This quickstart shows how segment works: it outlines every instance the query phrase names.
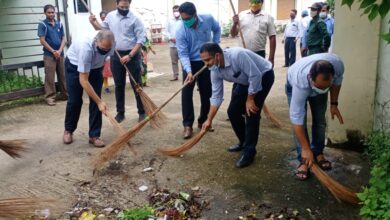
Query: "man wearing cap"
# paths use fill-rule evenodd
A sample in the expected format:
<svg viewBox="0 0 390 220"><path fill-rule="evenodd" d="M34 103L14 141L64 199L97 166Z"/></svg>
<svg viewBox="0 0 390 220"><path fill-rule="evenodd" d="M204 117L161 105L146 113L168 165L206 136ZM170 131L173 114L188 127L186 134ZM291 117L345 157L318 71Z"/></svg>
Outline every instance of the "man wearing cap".
<svg viewBox="0 0 390 220"><path fill-rule="evenodd" d="M320 53L327 52L330 46L331 39L329 33L328 35L327 27L324 21L320 17L319 15L322 8L323 4L318 2L313 4L310 8L311 9L310 14L312 18L308 27L304 34L303 40L302 42L303 46L302 47L302 51L308 50L308 55Z"/></svg>
<svg viewBox="0 0 390 220"><path fill-rule="evenodd" d="M301 19L299 23L300 25L300 38L301 40L300 45L301 53L301 57L303 57L307 56L307 50L303 51L302 48L302 43L304 34L312 18L309 15L308 10L303 10L301 14Z"/></svg>
<svg viewBox="0 0 390 220"><path fill-rule="evenodd" d="M231 29L231 33L232 37L236 37L239 32L239 24L243 34L246 48L265 58L266 54L265 50L266 48L267 36L269 37L270 43L270 49L269 56L268 60L274 65L274 60L276 45L276 32L274 22L274 18L261 9L263 4L263 0L249 0L249 5L250 9L242 12L232 18L234 23Z"/></svg>
<svg viewBox="0 0 390 220"><path fill-rule="evenodd" d="M286 94L288 99L290 119L293 125L294 137L297 153L297 158L300 163L295 176L302 181L309 177L309 169L315 160L323 170L327 170L331 169L331 163L325 159L323 152L325 145L326 117L325 119L328 101L328 91L330 91L330 111L332 119L336 116L341 124L343 124L343 119L338 108L338 99L343 79L344 69L344 65L341 59L337 55L330 53L319 53L303 58L298 61L288 69L286 88ZM312 141L310 141L307 129L307 103L309 103L312 117Z"/></svg>

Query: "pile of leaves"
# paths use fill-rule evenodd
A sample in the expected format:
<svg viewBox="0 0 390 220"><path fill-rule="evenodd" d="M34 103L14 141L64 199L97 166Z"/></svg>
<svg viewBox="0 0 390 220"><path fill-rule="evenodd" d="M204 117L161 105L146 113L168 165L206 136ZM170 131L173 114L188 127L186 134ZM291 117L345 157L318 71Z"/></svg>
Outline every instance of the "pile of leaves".
<svg viewBox="0 0 390 220"><path fill-rule="evenodd" d="M201 194L198 190L194 190L189 194L184 192L176 193L172 193L167 190L161 190L155 189L149 196L148 198L150 206L152 206L154 210L154 215L157 217L166 217L169 219L173 219L177 220L197 218L201 217L201 212L206 209L209 209L209 202L206 200L200 200Z"/></svg>

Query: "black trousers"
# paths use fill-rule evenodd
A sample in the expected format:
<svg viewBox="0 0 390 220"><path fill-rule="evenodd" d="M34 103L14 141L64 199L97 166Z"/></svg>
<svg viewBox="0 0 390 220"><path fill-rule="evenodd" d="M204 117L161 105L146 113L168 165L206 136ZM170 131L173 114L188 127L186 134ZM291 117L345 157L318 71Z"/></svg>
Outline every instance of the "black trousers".
<svg viewBox="0 0 390 220"><path fill-rule="evenodd" d="M290 66L294 64L296 60L296 46L295 37L287 37L285 40L284 46L285 60L285 66Z"/></svg>
<svg viewBox="0 0 390 220"><path fill-rule="evenodd" d="M65 130L70 132L74 132L76 130L82 107L83 101L82 97L83 95L83 89L79 81L79 76L80 74L77 70L77 66L71 64L67 57L65 60L65 76L67 85L68 97L66 109L65 122ZM102 121L102 114L99 109L96 103L90 98L89 111L89 137L100 137L101 133ZM90 71L88 80L91 85L98 96L101 97L101 92L103 83L103 79L102 72L103 68L93 69Z"/></svg>
<svg viewBox="0 0 390 220"><path fill-rule="evenodd" d="M200 114L198 118L198 123L203 124L207 119L208 114L210 107L210 99L212 94L210 74L210 70L206 69L199 75L195 81L183 88L182 93L182 105L183 127L192 127L193 125L195 116L194 116L193 93L195 83L197 83L199 90L201 105ZM205 64L201 61L191 61L191 69L193 74L200 70ZM183 71L183 82L187 76L187 72Z"/></svg>
<svg viewBox="0 0 390 220"><path fill-rule="evenodd" d="M125 113L125 98L126 76L127 72L116 53L111 57L111 68L114 80L115 85L115 89L116 107L118 113ZM140 55L139 53L133 57L126 65L129 69L130 73L138 84L142 86L141 79L141 70ZM144 114L145 112L140 97L134 88L134 82L130 79L131 84L134 92L138 110L138 114ZM119 51L119 53L122 57L129 54L131 51Z"/></svg>
<svg viewBox="0 0 390 220"><path fill-rule="evenodd" d="M265 58L266 55L265 50L261 50L263 51L259 51L255 52L255 53L264 58Z"/></svg>
<svg viewBox="0 0 390 220"><path fill-rule="evenodd" d="M261 111L264 104L266 98L274 82L274 71L270 70L263 76L262 81L262 90L256 94L255 99L255 103L259 110L256 114L251 114L249 117L246 113L246 102L248 94L248 87L240 84L234 84L232 94L231 101L228 108L228 115L233 129L235 133L239 140L239 144L243 146L243 153L247 156L254 156L256 153L256 145L257 145L260 127Z"/></svg>

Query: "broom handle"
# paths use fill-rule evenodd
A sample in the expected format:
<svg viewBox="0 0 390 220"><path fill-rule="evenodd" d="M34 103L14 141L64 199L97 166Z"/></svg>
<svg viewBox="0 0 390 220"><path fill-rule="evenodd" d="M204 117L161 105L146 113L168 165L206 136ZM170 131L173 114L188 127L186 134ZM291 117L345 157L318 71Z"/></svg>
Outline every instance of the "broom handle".
<svg viewBox="0 0 390 220"><path fill-rule="evenodd" d="M83 1L85 0L81 0L82 3L88 11L89 14L92 15L94 14L92 13L90 7ZM96 23L100 26L96 20L95 23Z"/></svg>
<svg viewBox="0 0 390 220"><path fill-rule="evenodd" d="M246 48L246 46L242 31L240 26L240 22L238 22L238 26L239 32L242 42L244 48ZM230 4L233 11L234 15L237 15L234 5L232 1L233 0L230 0Z"/></svg>
<svg viewBox="0 0 390 220"><path fill-rule="evenodd" d="M136 86L138 84L133 77L130 72L128 68L125 64L122 64L125 68L131 79ZM118 50L115 49L115 52L119 58L122 58L118 51Z"/></svg>
<svg viewBox="0 0 390 220"><path fill-rule="evenodd" d="M184 83L182 87L177 91L167 100L160 106L149 116L145 118L145 120L149 120L151 119L163 108L178 94L190 83L186 82L188 83ZM194 79L195 78L201 74L207 67L205 64L196 74L193 75Z"/></svg>

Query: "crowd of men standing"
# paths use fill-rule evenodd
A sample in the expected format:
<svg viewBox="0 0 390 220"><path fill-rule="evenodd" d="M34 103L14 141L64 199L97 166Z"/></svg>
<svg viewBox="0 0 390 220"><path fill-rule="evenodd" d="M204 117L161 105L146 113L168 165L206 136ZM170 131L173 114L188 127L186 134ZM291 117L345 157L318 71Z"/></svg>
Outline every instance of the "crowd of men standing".
<svg viewBox="0 0 390 220"><path fill-rule="evenodd" d="M223 81L234 82L228 114L233 130L239 142L227 148L228 152L242 152L235 164L238 169L248 166L254 161L258 142L261 110L274 82L275 75L273 71L276 46L276 31L273 17L262 10L263 0L248 0L249 9L242 12L232 18L233 24L230 33L235 38L241 30L243 38L239 40L247 48L237 47L223 49L219 46L221 34L221 26L211 14L198 14L195 5L189 1L172 8L173 17L167 26L172 67L172 82L179 79L179 60L183 71L182 82L188 84L182 91L181 103L183 132L183 138L187 139L193 137L195 117L193 98L194 87L198 86L201 103L197 124L198 129L213 131L212 121L223 100ZM130 11L131 0L116 0L117 9L108 13L100 24L93 14L88 18L94 29L99 31L95 38L72 43L64 60L64 34L62 25L54 19L54 7L50 5L45 6L46 19L38 26L38 34L44 47L44 55L46 74L45 86L46 100L49 105L55 105L54 73L57 69L61 95L67 102L63 142L70 145L73 141L73 134L76 129L82 105L82 91L85 90L91 99L89 110L89 142L96 147L105 147L104 141L100 138L102 114L107 114L107 105L100 99L103 81L102 72L107 57L111 56L111 69L115 84L116 114L115 118L120 124L125 118L125 93L127 69L129 70L130 82L134 92L137 105L139 122L145 119L145 111L135 85L141 85L141 65L140 50L146 39L145 28L140 18ZM342 124L342 118L337 106L344 68L341 60L337 55L328 53L333 32L333 19L329 17L329 7L321 3L314 3L310 8L310 20L307 11L302 12L301 22L296 20L297 11L293 9L283 37L283 41L286 55L285 65L288 69L286 85L286 93L290 107L290 118L294 126L294 134L300 165L297 171L297 177L303 180L309 176L309 169L314 160L324 169L330 169L332 164L323 157L323 150L325 143L325 115L327 104L327 94L330 90L332 117L336 116ZM306 127L306 102L310 104L313 117L313 139L310 145ZM301 38L302 59L296 62L296 42ZM194 75L206 65L207 67L196 79ZM266 45L268 39L271 44L267 59Z"/></svg>

